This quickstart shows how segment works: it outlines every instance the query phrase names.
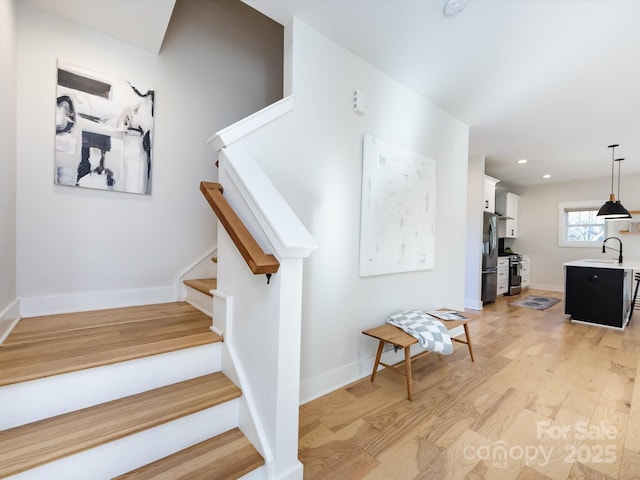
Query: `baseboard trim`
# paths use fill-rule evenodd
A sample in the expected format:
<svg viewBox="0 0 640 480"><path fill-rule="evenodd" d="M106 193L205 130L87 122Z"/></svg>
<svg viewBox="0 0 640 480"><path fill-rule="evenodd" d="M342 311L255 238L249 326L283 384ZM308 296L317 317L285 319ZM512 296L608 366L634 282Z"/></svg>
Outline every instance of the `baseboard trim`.
<svg viewBox="0 0 640 480"><path fill-rule="evenodd" d="M304 469L303 465L300 461L296 460L292 466L287 471L278 473L273 475L273 478L280 480L303 480L303 469Z"/></svg>
<svg viewBox="0 0 640 480"><path fill-rule="evenodd" d="M62 313L66 313L142 305L162 303L177 301L175 285L165 287L125 290L114 290L94 292L88 292L66 295L31 297L20 298L20 313L22 317L48 315Z"/></svg>
<svg viewBox="0 0 640 480"><path fill-rule="evenodd" d="M330 371L315 376L301 382L300 391L300 403L301 405L348 385L363 378L371 375L372 369L375 359L375 354ZM404 360L404 354L402 350L395 352L392 350L383 353L382 360L385 363L394 364ZM411 355L418 353L423 350L417 344L411 347ZM378 344L371 341L372 351L375 351Z"/></svg>
<svg viewBox="0 0 640 480"><path fill-rule="evenodd" d="M541 290L545 290L557 292L564 292L564 285L562 284L559 285L555 284L542 284L532 283L530 286L531 289Z"/></svg>
<svg viewBox="0 0 640 480"><path fill-rule="evenodd" d="M338 368L315 376L302 381L300 385L300 405L302 405L371 375L373 366L375 361L375 351L379 342L370 341L372 355ZM391 349L382 354L381 361L393 365L400 362L404 362L404 352L401 348L397 352ZM425 351L416 343L410 347L411 357ZM451 336L463 335L464 331L460 325ZM466 345L458 344L454 348L463 348L466 352L467 348ZM378 371L385 367L379 366Z"/></svg>
<svg viewBox="0 0 640 480"><path fill-rule="evenodd" d="M18 317L20 312L20 303L18 299L14 299L7 307L0 311L0 320L9 320L14 319Z"/></svg>
<svg viewBox="0 0 640 480"><path fill-rule="evenodd" d="M478 310L482 310L482 303L480 300L472 299L465 299L465 309Z"/></svg>
<svg viewBox="0 0 640 480"><path fill-rule="evenodd" d="M4 309L0 313L0 345L1 345L18 323L20 319L20 303L18 299L17 299L12 302Z"/></svg>
<svg viewBox="0 0 640 480"><path fill-rule="evenodd" d="M301 381L300 388L300 404L304 404L345 386L365 376L363 373L364 366L368 359L362 359L362 360L354 362L336 369L316 375L308 379ZM373 364L374 358L372 357L369 364L369 370Z"/></svg>

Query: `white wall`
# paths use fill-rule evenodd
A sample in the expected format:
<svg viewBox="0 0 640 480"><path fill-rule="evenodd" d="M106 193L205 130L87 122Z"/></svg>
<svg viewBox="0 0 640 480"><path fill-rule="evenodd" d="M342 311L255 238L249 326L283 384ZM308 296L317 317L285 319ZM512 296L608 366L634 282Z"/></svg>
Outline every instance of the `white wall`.
<svg viewBox="0 0 640 480"><path fill-rule="evenodd" d="M481 293L482 265L482 242L484 183L485 157L481 155L469 157L468 166L467 199L467 220L465 290L465 307L478 310L482 309Z"/></svg>
<svg viewBox="0 0 640 480"><path fill-rule="evenodd" d="M564 291L564 271L562 266L564 262L585 258L614 258L617 254L610 250L604 255L599 247L588 248L560 247L558 243L558 204L562 202L599 200L600 206L609 198L610 178L603 177L592 179L516 188L510 190L520 195L518 218L518 239L513 241L512 248L519 253L531 254L531 287L560 291ZM623 242L624 259L629 260L640 260L640 234L620 234L619 230L627 228L627 221L608 222L608 234L618 236ZM640 175L623 175L621 186L621 201L628 210L640 210L640 189L634 188L640 181ZM636 220L640 220L636 214Z"/></svg>
<svg viewBox="0 0 640 480"><path fill-rule="evenodd" d="M199 181L216 179L215 158L205 141L211 133L282 97L282 27L239 2L224 0L202 2L178 1L159 57L20 3L18 7L18 273L18 296L22 299L23 315L175 300L175 279L185 267L209 250L215 242L215 217L198 190ZM156 90L152 185L152 196L142 196L53 185L54 115L57 58L61 58Z"/></svg>
<svg viewBox="0 0 640 480"><path fill-rule="evenodd" d="M3 335L2 320L11 320L13 316L17 316L16 287L16 238L15 234L16 224L16 34L15 30L16 16L14 0L0 2L0 73L0 132L0 233L0 291L0 339Z"/></svg>
<svg viewBox="0 0 640 480"><path fill-rule="evenodd" d="M302 332L301 399L306 401L369 373L377 345L375 341L360 334L363 329L383 323L388 315L407 308L464 307L467 164L468 160L468 127L439 109L297 19L293 26L292 65L285 65L286 71L291 70L295 107L292 113L252 135L250 140L252 153L320 246L305 263ZM433 270L366 277L358 277L362 164L362 141L365 132L431 157L436 161L437 189L436 212L436 261ZM355 87L366 93L367 111L363 116L351 112L352 91Z"/></svg>

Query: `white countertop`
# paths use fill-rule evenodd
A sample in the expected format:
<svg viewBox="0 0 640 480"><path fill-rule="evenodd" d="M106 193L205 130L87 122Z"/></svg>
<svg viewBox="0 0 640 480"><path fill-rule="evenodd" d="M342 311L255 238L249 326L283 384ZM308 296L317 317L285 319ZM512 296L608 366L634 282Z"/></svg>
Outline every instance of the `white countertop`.
<svg viewBox="0 0 640 480"><path fill-rule="evenodd" d="M620 264L615 260L608 258L603 258L599 259L582 259L563 263L564 266L583 267L617 269L623 269L640 270L640 261L630 261L624 260L622 264Z"/></svg>

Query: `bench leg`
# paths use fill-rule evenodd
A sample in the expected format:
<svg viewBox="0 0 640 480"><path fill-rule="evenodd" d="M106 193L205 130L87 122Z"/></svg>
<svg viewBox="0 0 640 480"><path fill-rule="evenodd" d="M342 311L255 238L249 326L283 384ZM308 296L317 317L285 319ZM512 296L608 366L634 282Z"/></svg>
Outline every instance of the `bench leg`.
<svg viewBox="0 0 640 480"><path fill-rule="evenodd" d="M371 377L371 382L373 382L375 378L380 361L384 346L385 341L384 340L380 340L379 345L376 356Z"/></svg>
<svg viewBox="0 0 640 480"><path fill-rule="evenodd" d="M412 402L412 383L411 364L411 360L410 347L404 347L405 357L405 367L407 386L408 396L408 400Z"/></svg>
<svg viewBox="0 0 640 480"><path fill-rule="evenodd" d="M465 334L470 355L472 362L475 362L474 357L469 332L467 323L466 322L463 326L464 328Z"/></svg>

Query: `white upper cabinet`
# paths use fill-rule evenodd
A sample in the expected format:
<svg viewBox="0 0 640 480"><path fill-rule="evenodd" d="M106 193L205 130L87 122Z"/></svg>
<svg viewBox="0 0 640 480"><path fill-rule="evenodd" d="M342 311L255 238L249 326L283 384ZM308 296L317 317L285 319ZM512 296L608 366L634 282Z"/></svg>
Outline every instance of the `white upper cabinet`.
<svg viewBox="0 0 640 480"><path fill-rule="evenodd" d="M518 234L518 207L519 195L508 192L496 195L496 213L501 214L503 218L499 218L498 227L498 238L517 238Z"/></svg>
<svg viewBox="0 0 640 480"><path fill-rule="evenodd" d="M496 179L487 175L484 176L483 199L483 203L482 207L484 212L495 213L496 211L496 195L495 197L496 184L500 181Z"/></svg>

